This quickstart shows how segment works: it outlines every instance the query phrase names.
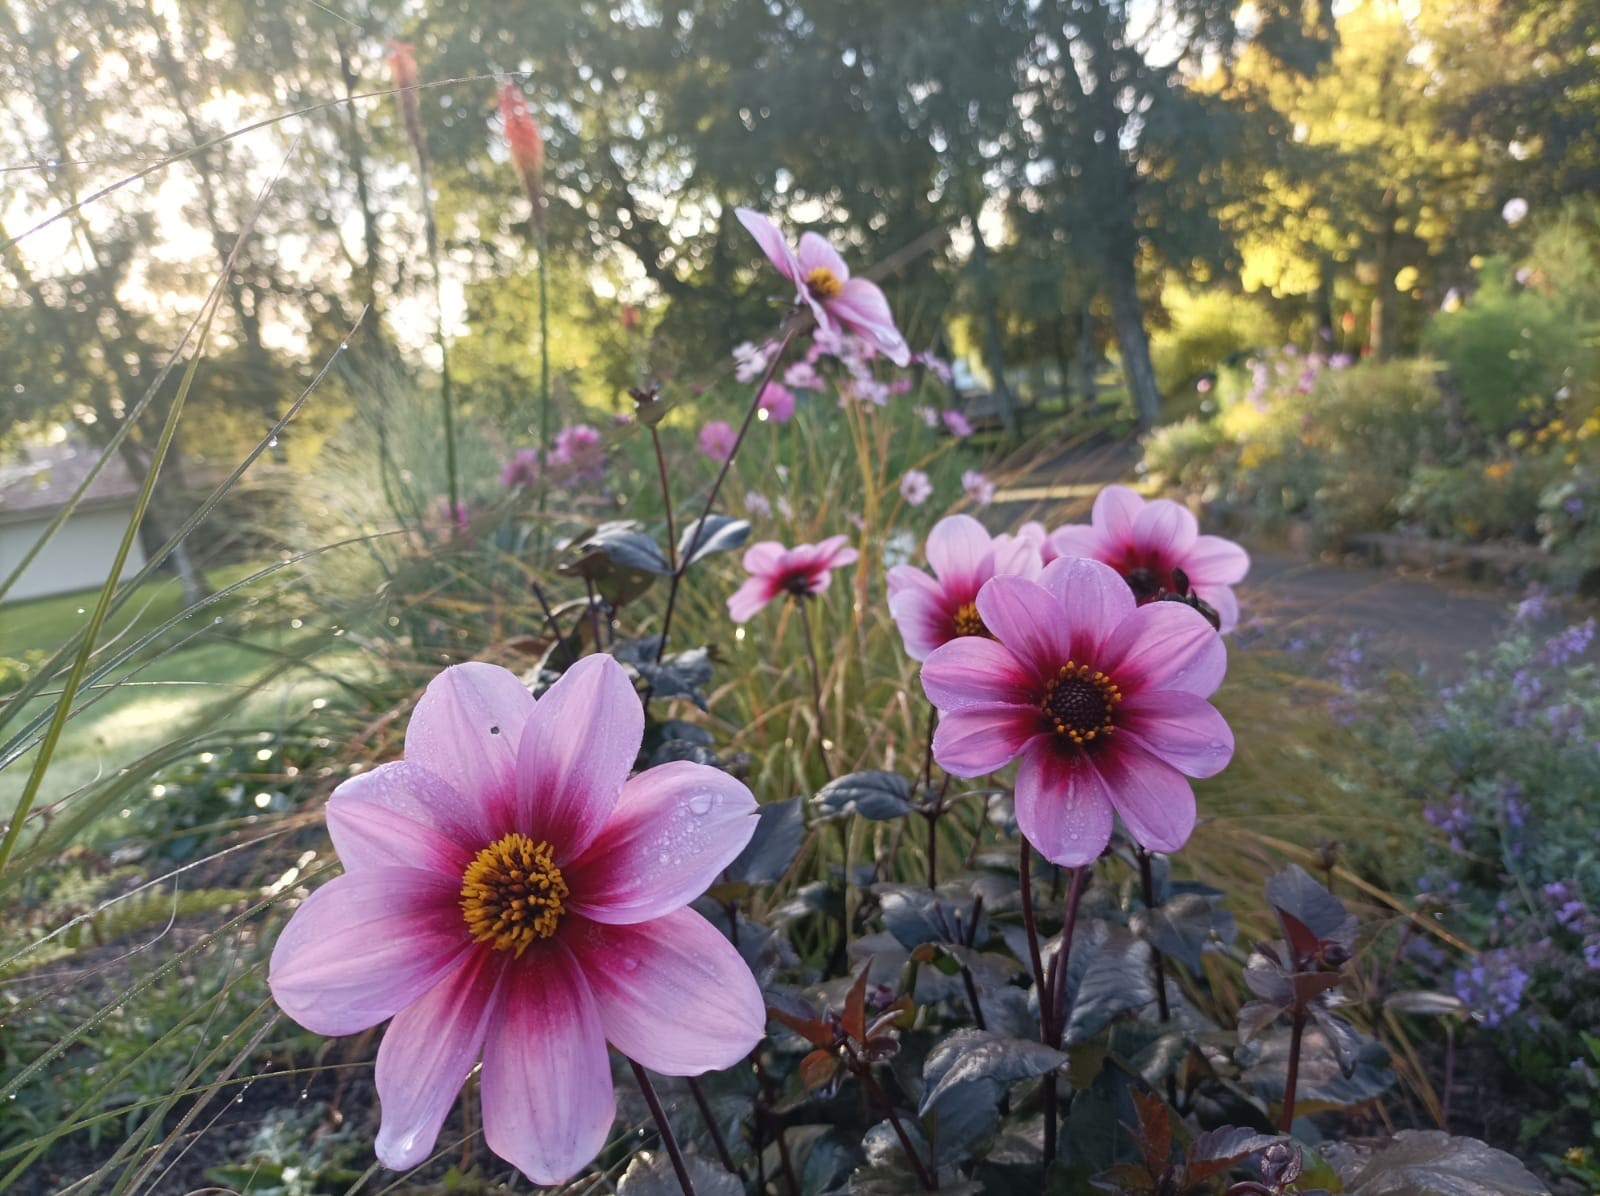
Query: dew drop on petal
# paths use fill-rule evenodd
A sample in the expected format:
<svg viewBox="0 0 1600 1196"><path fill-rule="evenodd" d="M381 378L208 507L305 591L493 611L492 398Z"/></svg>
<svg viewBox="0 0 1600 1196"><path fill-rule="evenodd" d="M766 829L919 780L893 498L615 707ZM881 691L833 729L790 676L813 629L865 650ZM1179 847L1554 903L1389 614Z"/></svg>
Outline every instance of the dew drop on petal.
<svg viewBox="0 0 1600 1196"><path fill-rule="evenodd" d="M626 956L621 960L623 969L630 972L635 971L639 965L639 961L636 957L630 956Z"/></svg>
<svg viewBox="0 0 1600 1196"><path fill-rule="evenodd" d="M701 792L693 795L687 803L691 813L697 816L703 816L709 812L713 804L712 796L708 793Z"/></svg>

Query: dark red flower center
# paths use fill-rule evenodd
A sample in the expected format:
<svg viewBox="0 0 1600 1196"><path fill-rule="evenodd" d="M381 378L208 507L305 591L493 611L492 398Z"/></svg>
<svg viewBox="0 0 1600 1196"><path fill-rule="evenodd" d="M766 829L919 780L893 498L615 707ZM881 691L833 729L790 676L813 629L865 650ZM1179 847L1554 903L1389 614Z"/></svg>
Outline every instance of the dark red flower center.
<svg viewBox="0 0 1600 1196"><path fill-rule="evenodd" d="M825 267L816 267L807 273L805 281L810 292L819 299L832 299L840 295L843 289L843 284L831 270Z"/></svg>
<svg viewBox="0 0 1600 1196"><path fill-rule="evenodd" d="M513 832L478 852L464 872L459 902L469 930L476 941L490 943L495 949L513 951L518 958L536 940L552 936L565 909L563 901L571 892L554 860L550 844Z"/></svg>
<svg viewBox="0 0 1600 1196"><path fill-rule="evenodd" d="M809 595L815 579L815 570L808 567L788 571L782 575L779 584L779 589L797 597L803 597Z"/></svg>
<svg viewBox="0 0 1600 1196"><path fill-rule="evenodd" d="M1122 692L1110 677L1090 666L1068 661L1047 683L1040 707L1042 714L1050 721L1056 734L1077 746L1085 747L1111 734L1115 728L1115 712L1122 699Z"/></svg>

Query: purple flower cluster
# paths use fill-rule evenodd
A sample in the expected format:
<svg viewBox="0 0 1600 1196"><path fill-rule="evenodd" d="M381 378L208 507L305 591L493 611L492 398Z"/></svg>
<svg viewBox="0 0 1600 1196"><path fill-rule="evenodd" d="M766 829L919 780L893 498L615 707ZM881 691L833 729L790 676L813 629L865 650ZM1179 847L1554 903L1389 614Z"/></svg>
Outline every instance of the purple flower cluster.
<svg viewBox="0 0 1600 1196"><path fill-rule="evenodd" d="M1485 1025L1492 1028L1502 1026L1522 1008L1524 994L1531 977L1520 961L1520 953L1510 949L1497 949L1484 952L1468 968L1456 970L1454 978L1454 994L1473 1010Z"/></svg>
<svg viewBox="0 0 1600 1196"><path fill-rule="evenodd" d="M1457 852L1464 851L1473 828L1474 822L1468 801L1464 795L1458 792L1451 795L1447 804L1430 803L1424 807L1424 818L1428 823L1448 836L1451 848Z"/></svg>

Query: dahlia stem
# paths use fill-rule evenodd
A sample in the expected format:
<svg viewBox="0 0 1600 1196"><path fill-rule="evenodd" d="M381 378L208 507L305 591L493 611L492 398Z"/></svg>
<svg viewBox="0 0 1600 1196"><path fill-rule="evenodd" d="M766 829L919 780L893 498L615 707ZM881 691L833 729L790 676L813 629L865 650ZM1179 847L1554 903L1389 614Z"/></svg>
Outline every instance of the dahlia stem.
<svg viewBox="0 0 1600 1196"><path fill-rule="evenodd" d="M636 1081L649 1109L661 1139L663 1148L667 1151L681 1189L685 1196L695 1196L695 1190L685 1162L668 1120L646 1071L636 1062L630 1059L629 1063Z"/></svg>
<svg viewBox="0 0 1600 1196"><path fill-rule="evenodd" d="M534 206L533 217L535 223L538 258L537 270L539 303L540 375L539 438L541 465L537 496L537 511L542 516L545 511L548 485L547 478L550 456L550 386L547 283L547 233L539 204L543 197L529 197Z"/></svg>
<svg viewBox="0 0 1600 1196"><path fill-rule="evenodd" d="M723 461L709 493L692 537L671 576L668 600L664 614L656 658L658 664L663 656L683 575L694 557L717 497L758 410L761 396L773 378L800 326L797 322L790 326L778 348L774 353L762 378L757 384L728 456Z"/></svg>
<svg viewBox="0 0 1600 1196"><path fill-rule="evenodd" d="M1033 902L1031 870L1031 847L1025 837L1020 840L1019 871L1022 912L1036 994L1039 1006L1040 1040L1048 1046L1052 1040L1052 993L1047 981L1043 966ZM1044 1077L1042 1092L1043 1112L1043 1157L1046 1170L1053 1162L1057 1153L1056 1088L1052 1072Z"/></svg>
<svg viewBox="0 0 1600 1196"><path fill-rule="evenodd" d="M1293 1014L1283 1108L1280 1124L1281 1133L1291 1134L1296 1100L1296 1093L1303 1034L1307 1018L1304 1012L1298 1010Z"/></svg>
<svg viewBox="0 0 1600 1196"><path fill-rule="evenodd" d="M1162 1024L1170 1022L1170 1011L1165 984L1165 971L1162 953L1152 945L1152 952L1159 1019ZM1148 911L1155 908L1152 868L1149 854L1143 847L1135 847L1139 863L1143 903Z"/></svg>
<svg viewBox="0 0 1600 1196"><path fill-rule="evenodd" d="M816 721L819 751L825 771L830 780L834 777L828 754L823 701L822 675L809 613L802 600L798 608L799 620L802 626L812 685L813 707Z"/></svg>
<svg viewBox="0 0 1600 1196"><path fill-rule="evenodd" d="M678 567L674 515L666 465L658 428L652 424L650 430L664 507L667 538L667 552L670 571L676 575Z"/></svg>
<svg viewBox="0 0 1600 1196"><path fill-rule="evenodd" d="M569 667L576 662L576 658L557 620L542 588L536 579L531 579L530 583L531 589L540 605L548 626L567 657Z"/></svg>
<svg viewBox="0 0 1600 1196"><path fill-rule="evenodd" d="M924 1160L919 1156L887 1094L873 1075L870 1066L863 1063L851 1048L850 1054L857 1067L857 1072L870 1095L879 1103L898 1138L905 1154L925 1191L936 1191L938 1187L936 1177L930 1173Z"/></svg>
<svg viewBox="0 0 1600 1196"><path fill-rule="evenodd" d="M1069 868L1070 880L1065 909L1061 943L1051 967L1052 996L1051 1000L1054 1017L1052 1046L1059 1047L1064 1036L1069 1014L1066 996L1067 974L1081 896L1092 873L1092 867Z"/></svg>
<svg viewBox="0 0 1600 1196"><path fill-rule="evenodd" d="M687 1077L687 1084L720 1160L727 1171L737 1176L743 1182L747 1181L743 1170L736 1166L710 1106L696 1077Z"/></svg>

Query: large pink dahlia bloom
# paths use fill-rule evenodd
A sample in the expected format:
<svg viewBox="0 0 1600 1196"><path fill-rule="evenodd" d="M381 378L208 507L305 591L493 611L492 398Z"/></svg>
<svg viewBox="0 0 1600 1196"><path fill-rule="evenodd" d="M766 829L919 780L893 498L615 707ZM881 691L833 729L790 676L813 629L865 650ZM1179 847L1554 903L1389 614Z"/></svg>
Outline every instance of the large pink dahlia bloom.
<svg viewBox="0 0 1600 1196"><path fill-rule="evenodd" d="M727 601L730 616L735 623L745 623L778 596L785 593L798 597L816 596L829 588L832 570L854 562L860 557L857 550L847 546L847 538L840 534L816 544L800 544L789 550L777 541L758 542L745 551L742 564L750 576Z"/></svg>
<svg viewBox="0 0 1600 1196"><path fill-rule="evenodd" d="M1204 617L1186 604L1162 602L1140 607L1119 575L1098 562L1069 557L1045 567L1037 582L1015 576L995 576L978 593L977 608L993 639L973 637L953 640L931 654L921 670L925 692L942 714L934 739L934 757L945 771L964 777L985 776L1021 756L1015 789L1015 811L1020 831L1051 862L1074 867L1094 861L1108 844L1115 811L1138 843L1166 853L1184 846L1194 826L1197 809L1188 777L1209 777L1227 765L1233 752L1233 735L1223 718L1207 701L1226 671L1224 643Z"/></svg>
<svg viewBox="0 0 1600 1196"><path fill-rule="evenodd" d="M742 850L756 827L756 804L745 785L714 768L673 762L628 778L644 732L642 706L621 666L607 655L580 660L537 702L511 672L481 662L448 668L429 684L408 725L404 758L343 782L328 802L328 827L345 873L311 894L290 919L273 950L268 980L277 1003L296 1021L319 1034L348 1035L393 1018L377 1053L376 1080L383 1115L375 1149L385 1166L408 1169L426 1160L463 1082L481 1057L482 1120L487 1145L538 1184L560 1183L582 1169L604 1145L616 1114L607 1043L645 1067L669 1075L693 1075L734 1065L764 1034L763 996L741 956L711 924L687 907Z"/></svg>
<svg viewBox="0 0 1600 1196"><path fill-rule="evenodd" d="M910 364L910 349L898 329L882 290L869 280L852 278L845 260L815 232L804 232L797 251L792 250L774 223L767 217L748 208L737 208L736 215L783 277L796 286L796 299L809 305L820 328L831 333L836 323L864 337L899 368Z"/></svg>
<svg viewBox="0 0 1600 1196"><path fill-rule="evenodd" d="M975 603L982 585L997 574L1037 577L1041 566L1037 549L1028 542L1015 537L992 537L974 517L956 514L940 520L931 531L924 549L933 577L911 565L892 567L887 576L890 613L901 633L907 652L914 660L923 661L938 647L958 637L989 635Z"/></svg>
<svg viewBox="0 0 1600 1196"><path fill-rule="evenodd" d="M1186 575L1192 592L1218 612L1223 633L1236 627L1240 610L1231 586L1243 580L1251 563L1246 549L1220 536L1200 534L1196 519L1186 507L1169 500L1146 500L1128 487L1113 485L1105 487L1094 501L1089 525L1066 525L1052 532L1049 539L1057 556L1093 558L1110 566L1124 578L1140 603L1157 600L1163 592L1176 592L1173 569L1181 569Z"/></svg>

